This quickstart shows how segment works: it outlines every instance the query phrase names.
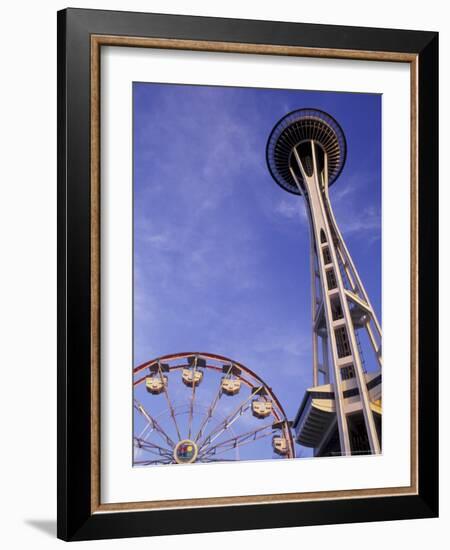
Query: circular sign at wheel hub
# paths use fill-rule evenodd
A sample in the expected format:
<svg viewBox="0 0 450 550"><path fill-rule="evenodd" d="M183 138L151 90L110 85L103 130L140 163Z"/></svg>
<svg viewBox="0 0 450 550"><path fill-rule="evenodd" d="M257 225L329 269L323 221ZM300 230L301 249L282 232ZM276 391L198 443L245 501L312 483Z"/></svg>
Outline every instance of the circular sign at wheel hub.
<svg viewBox="0 0 450 550"><path fill-rule="evenodd" d="M174 449L174 458L177 463L182 464L192 463L196 460L198 453L198 448L194 441L187 439L178 442Z"/></svg>

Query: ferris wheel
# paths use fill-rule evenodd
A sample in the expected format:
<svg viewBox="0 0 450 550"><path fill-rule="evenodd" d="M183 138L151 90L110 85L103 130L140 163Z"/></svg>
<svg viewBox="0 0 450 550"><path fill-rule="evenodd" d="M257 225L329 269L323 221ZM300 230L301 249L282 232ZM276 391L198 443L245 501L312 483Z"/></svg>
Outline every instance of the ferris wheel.
<svg viewBox="0 0 450 550"><path fill-rule="evenodd" d="M134 446L133 465L137 467L162 464L174 464L203 463L276 458L296 458L290 424L279 401L272 390L257 374L238 362L219 355L195 352L166 355L144 363L134 369Z"/></svg>

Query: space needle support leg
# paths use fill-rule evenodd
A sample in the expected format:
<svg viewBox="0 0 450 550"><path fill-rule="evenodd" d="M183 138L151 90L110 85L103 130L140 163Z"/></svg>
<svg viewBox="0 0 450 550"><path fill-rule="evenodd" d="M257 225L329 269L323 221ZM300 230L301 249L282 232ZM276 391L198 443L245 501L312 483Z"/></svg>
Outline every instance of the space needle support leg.
<svg viewBox="0 0 450 550"><path fill-rule="evenodd" d="M329 363L328 360L328 338L329 337L326 336L322 337L322 347L323 367L323 371L325 375L325 383L328 384L330 383Z"/></svg>
<svg viewBox="0 0 450 550"><path fill-rule="evenodd" d="M338 354L332 322L331 304L329 290L326 284L326 274L323 254L318 252L317 255L319 266L320 277L327 329L330 339L335 382L334 387L336 414L339 435L341 455L351 455L351 449L348 424L344 408L344 400L342 384L340 382L340 370L338 366ZM320 242L321 242L320 235L321 229L325 233L327 243L331 243L331 236L321 200L321 196L318 170L315 165L311 174L307 173L303 165L302 161L296 148L293 149L294 156L306 186L306 198L311 214L311 229L312 237L316 245L316 250L322 252ZM300 185L296 177L295 178L296 183L301 191ZM338 264L334 253L334 264ZM314 151L314 144L311 140L311 147ZM295 176L295 171L291 170L292 175Z"/></svg>
<svg viewBox="0 0 450 550"><path fill-rule="evenodd" d="M317 258L313 234L311 231L310 246L310 258L311 280L311 305L312 327L312 335L313 385L315 386L319 385L319 374L318 351L318 335L316 327L316 320L318 312L322 304L318 301L316 280L317 278L317 270L318 260ZM310 225L312 229L312 216L308 205L306 202L305 206Z"/></svg>
<svg viewBox="0 0 450 550"><path fill-rule="evenodd" d="M326 203L329 216L329 221L335 232L339 241L338 250L349 279L357 292L360 296L367 304L371 311L371 316L380 339L382 335L381 327L379 322L364 286L341 233L336 221L330 202L328 191L328 186L325 187L324 194L324 199Z"/></svg>
<svg viewBox="0 0 450 550"><path fill-rule="evenodd" d="M349 361L345 357L350 358L354 368L357 385L359 391L361 406L366 428L370 451L377 454L381 452L380 445L371 407L369 393L357 342L356 335L345 290L345 286L341 276L336 248L339 247L334 241L330 226L332 223L343 249L347 252L346 248L333 216L330 205L326 209L325 200L327 199L328 179L327 155L324 159L325 165L323 171L324 178L322 191L316 186L318 205L322 214L325 227L325 232L328 237L329 249L332 259L332 266L336 280L336 287L343 313L342 324L337 329L330 307L327 312L331 325L329 332L332 336L332 344L337 345L336 330L345 330L351 352L344 356L338 352L335 371L335 388L342 385L340 367L345 365ZM311 142L314 170L316 175L318 171L315 143ZM351 266L358 284L362 289L362 284L349 254L347 259ZM343 400L343 395L335 389L336 397ZM324 286L326 277L326 271L324 277ZM343 407L345 412L345 400ZM316 238L318 237L316 227ZM331 302L327 301L329 307Z"/></svg>
<svg viewBox="0 0 450 550"><path fill-rule="evenodd" d="M382 367L381 345L378 345L377 341L376 340L371 326L370 325L370 320L366 325L365 329L366 329L368 335L373 349L380 368Z"/></svg>

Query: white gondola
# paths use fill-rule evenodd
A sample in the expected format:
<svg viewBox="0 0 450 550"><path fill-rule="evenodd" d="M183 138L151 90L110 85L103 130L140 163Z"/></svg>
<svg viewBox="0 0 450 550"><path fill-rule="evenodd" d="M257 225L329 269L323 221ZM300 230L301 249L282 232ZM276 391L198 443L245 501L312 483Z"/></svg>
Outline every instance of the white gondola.
<svg viewBox="0 0 450 550"><path fill-rule="evenodd" d="M224 377L221 381L221 388L224 394L232 396L235 395L240 391L241 384L241 380L237 378L228 378Z"/></svg>
<svg viewBox="0 0 450 550"><path fill-rule="evenodd" d="M268 401L260 400L252 400L252 414L257 418L263 419L270 415L272 411L272 402Z"/></svg>
<svg viewBox="0 0 450 550"><path fill-rule="evenodd" d="M162 393L168 384L168 380L167 376L163 375L161 379L161 375L154 375L146 377L146 383L145 381L147 391L152 394L156 395Z"/></svg>
<svg viewBox="0 0 450 550"><path fill-rule="evenodd" d="M288 454L288 443L286 438L281 436L274 436L272 440L272 444L274 452L279 455L284 456Z"/></svg>
<svg viewBox="0 0 450 550"><path fill-rule="evenodd" d="M188 368L184 368L182 372L182 380L185 385L190 387L194 386L198 386L202 380L203 376L203 372L200 370L195 370Z"/></svg>

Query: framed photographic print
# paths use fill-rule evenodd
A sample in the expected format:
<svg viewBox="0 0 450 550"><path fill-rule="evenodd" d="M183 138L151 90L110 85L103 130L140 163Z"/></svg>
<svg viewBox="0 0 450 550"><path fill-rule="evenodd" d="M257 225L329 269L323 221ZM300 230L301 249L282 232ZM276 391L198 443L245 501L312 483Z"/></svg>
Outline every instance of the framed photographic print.
<svg viewBox="0 0 450 550"><path fill-rule="evenodd" d="M438 515L437 272L437 33L72 9L58 13L58 192L59 220L58 537L73 540L431 517Z"/></svg>

